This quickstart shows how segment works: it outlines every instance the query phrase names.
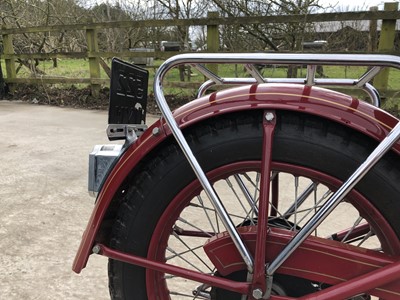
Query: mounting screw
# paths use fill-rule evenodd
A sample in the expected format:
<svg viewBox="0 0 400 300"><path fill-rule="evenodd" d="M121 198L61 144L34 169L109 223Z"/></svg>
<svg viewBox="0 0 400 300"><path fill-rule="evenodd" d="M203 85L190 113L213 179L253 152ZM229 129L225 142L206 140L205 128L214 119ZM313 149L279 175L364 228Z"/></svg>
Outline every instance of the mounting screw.
<svg viewBox="0 0 400 300"><path fill-rule="evenodd" d="M96 245L92 248L92 252L96 254L99 254L101 250L101 247L98 245Z"/></svg>
<svg viewBox="0 0 400 300"><path fill-rule="evenodd" d="M252 293L253 297L256 299L261 299L263 297L263 293L261 289L257 288L258 289L254 289Z"/></svg>
<svg viewBox="0 0 400 300"><path fill-rule="evenodd" d="M267 112L265 115L265 119L270 122L271 121L274 119L274 114L271 112Z"/></svg>
<svg viewBox="0 0 400 300"><path fill-rule="evenodd" d="M153 127L152 133L155 137L156 136L160 133L160 128L156 127L154 129Z"/></svg>

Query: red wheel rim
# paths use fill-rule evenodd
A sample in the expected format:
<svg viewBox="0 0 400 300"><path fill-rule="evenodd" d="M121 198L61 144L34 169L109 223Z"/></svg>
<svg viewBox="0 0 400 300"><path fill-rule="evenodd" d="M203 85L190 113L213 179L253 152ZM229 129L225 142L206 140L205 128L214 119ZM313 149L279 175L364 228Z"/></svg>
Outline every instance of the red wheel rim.
<svg viewBox="0 0 400 300"><path fill-rule="evenodd" d="M198 181L194 181L183 189L172 201L160 218L150 242L148 254L149 259L160 261L165 261L165 252L171 232L176 220L188 204L192 198L199 194L202 189ZM374 229L385 252L391 254L396 254L400 253L400 245L397 237L390 226L385 219L369 201L358 192L353 190L347 198ZM279 163L273 163L271 168L275 171L295 174L316 180L331 188L337 188L342 182L332 177L317 171L294 165ZM234 163L217 168L207 174L210 181L213 182L233 174L260 170L260 162L254 161L246 161ZM146 280L148 295L149 299L170 299L168 288L163 274L147 270L146 275Z"/></svg>

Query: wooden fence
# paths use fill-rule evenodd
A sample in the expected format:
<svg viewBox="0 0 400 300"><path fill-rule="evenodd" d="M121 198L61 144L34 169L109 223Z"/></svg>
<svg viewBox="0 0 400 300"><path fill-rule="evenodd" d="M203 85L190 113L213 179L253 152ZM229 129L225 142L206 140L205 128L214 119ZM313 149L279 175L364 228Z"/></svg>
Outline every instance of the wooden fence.
<svg viewBox="0 0 400 300"><path fill-rule="evenodd" d="M0 57L4 59L6 73L5 82L11 87L18 84L41 84L46 83L50 84L63 83L71 84L82 83L90 84L93 95L97 95L102 84L108 84L108 79L101 78L100 73L101 67L106 67L101 58L120 57L133 57L137 56L144 57L154 56L164 58L177 54L177 52L133 52L129 51L111 52L99 52L98 37L99 29L118 28L150 27L187 26L207 26L207 52L217 52L219 47L218 25L243 25L271 23L293 23L304 22L306 16L308 22L325 22L340 21L365 20L370 21L372 29L376 28L376 21L382 20L381 32L378 49L379 52L392 53L393 49L396 23L400 16L398 9L398 3L386 3L383 11L374 10L361 12L328 13L303 15L279 16L270 16L222 18L213 12L209 13L207 18L168 20L125 21L45 26L41 26L25 28L8 28L3 26L0 31L3 41L3 53ZM13 35L46 32L62 32L70 30L82 30L86 32L87 51L83 52L49 53L14 53ZM55 58L80 58L89 60L89 68L90 78L71 78L51 77L41 78L17 78L16 63L17 59L53 59ZM383 73L374 83L384 90L387 86L388 73ZM371 34L375 34L371 29Z"/></svg>

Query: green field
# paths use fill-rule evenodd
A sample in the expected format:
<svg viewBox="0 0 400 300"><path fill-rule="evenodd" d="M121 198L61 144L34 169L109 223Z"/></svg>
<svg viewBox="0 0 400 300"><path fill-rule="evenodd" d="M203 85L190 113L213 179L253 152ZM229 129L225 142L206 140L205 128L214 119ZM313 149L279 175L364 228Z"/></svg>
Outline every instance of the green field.
<svg viewBox="0 0 400 300"><path fill-rule="evenodd" d="M57 68L53 67L52 61L40 61L38 68L44 72L45 72L45 76L52 76L72 78L89 78L89 64L88 60L74 59L59 59ZM352 67L324 66L324 75L330 78L357 78L365 72L366 68L360 67ZM220 65L218 74L223 77L242 77L247 76L242 66L228 65ZM282 78L286 77L286 68L279 68L271 67L263 69L263 76L268 77ZM391 70L389 85L389 89L400 89L400 70ZM23 66L18 73L18 78L26 78L33 76L31 70ZM179 81L179 75L177 70L172 70L165 79L168 81ZM154 75L154 69L161 65L162 61L158 60L154 62L154 67L149 68L151 79ZM191 78L191 82L199 82L202 80L202 76L196 76L196 70ZM298 76L300 77L305 76L305 68L299 70ZM3 74L5 74L5 69L4 60L1 60L1 65L3 70ZM102 70L101 78L107 78L107 74ZM109 66L111 61L106 61Z"/></svg>
<svg viewBox="0 0 400 300"><path fill-rule="evenodd" d="M46 74L40 76L49 77L84 78L89 78L89 64L88 60L78 59L58 59L58 66L54 69L52 61L40 61L38 68ZM366 71L366 67L352 67L324 66L324 77L329 78L358 78ZM391 69L389 78L388 89L392 91L385 102L385 108L398 110L399 103L396 90L400 90L400 70ZM166 93L189 96L197 94L195 89L172 88L168 86L168 83L179 82L179 73L177 69L173 69L167 75L165 79ZM239 65L219 65L218 70L218 74L222 77L249 77L245 71L243 66ZM263 76L269 78L286 78L287 68L279 67L269 67L261 69ZM201 84L204 80L204 76L194 69L191 70L190 82ZM35 75L26 67L21 67L17 76L19 78L28 78ZM154 73L156 68L161 65L162 61L156 60L153 68L149 68L151 82L154 77ZM298 77L304 77L306 73L305 67L298 70ZM4 60L0 60L3 71L3 75L6 76ZM103 69L100 76L103 78L109 78ZM80 84L73 85L78 88L82 88L86 85ZM185 81L189 81L188 72L186 72ZM55 86L59 88L65 87L65 85L59 84ZM110 65L111 61L107 60L107 64ZM356 93L356 97L363 94ZM150 87L150 94L152 91L152 87Z"/></svg>

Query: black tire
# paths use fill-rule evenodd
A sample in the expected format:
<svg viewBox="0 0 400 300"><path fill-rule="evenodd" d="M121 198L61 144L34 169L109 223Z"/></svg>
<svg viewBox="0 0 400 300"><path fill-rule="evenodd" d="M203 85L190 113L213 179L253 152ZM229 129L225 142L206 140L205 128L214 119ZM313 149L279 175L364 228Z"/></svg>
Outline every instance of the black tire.
<svg viewBox="0 0 400 300"><path fill-rule="evenodd" d="M124 185L119 196L122 203L112 230L110 246L123 251L147 257L153 233L167 208L178 193L195 180L193 173L176 143L172 139L163 144L150 155L127 181ZM346 179L367 156L378 143L351 129L315 116L293 112L277 111L277 123L274 138L273 161L287 163L316 170L342 180ZM262 111L248 111L216 117L186 130L184 134L202 166L207 172L235 162L260 160L262 139ZM398 197L400 190L400 159L395 153L389 153L357 187L357 188L387 221L395 235L400 236L400 219L398 215L400 204ZM142 268L110 260L109 265L109 286L112 299L148 299L146 284L146 271ZM379 240L385 251L398 254L397 242Z"/></svg>

